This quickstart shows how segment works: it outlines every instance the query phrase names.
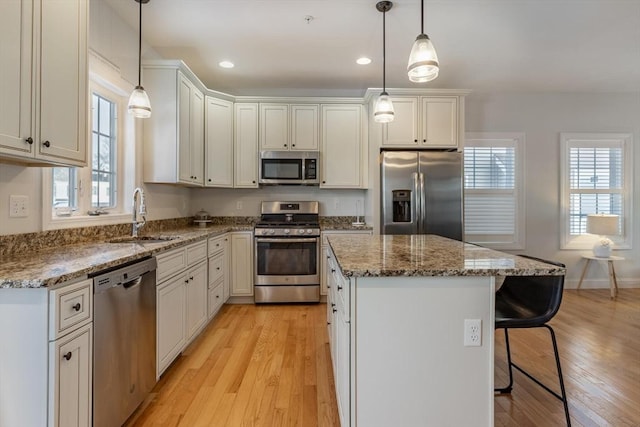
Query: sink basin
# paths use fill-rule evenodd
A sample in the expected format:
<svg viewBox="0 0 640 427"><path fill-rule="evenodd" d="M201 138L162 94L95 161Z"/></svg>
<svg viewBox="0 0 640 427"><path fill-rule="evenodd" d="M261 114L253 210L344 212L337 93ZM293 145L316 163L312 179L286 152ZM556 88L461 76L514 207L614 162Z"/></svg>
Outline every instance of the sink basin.
<svg viewBox="0 0 640 427"><path fill-rule="evenodd" d="M160 243L169 241L177 239L179 237L171 236L139 236L135 237L129 236L124 236L108 240L108 243L136 243L143 244Z"/></svg>

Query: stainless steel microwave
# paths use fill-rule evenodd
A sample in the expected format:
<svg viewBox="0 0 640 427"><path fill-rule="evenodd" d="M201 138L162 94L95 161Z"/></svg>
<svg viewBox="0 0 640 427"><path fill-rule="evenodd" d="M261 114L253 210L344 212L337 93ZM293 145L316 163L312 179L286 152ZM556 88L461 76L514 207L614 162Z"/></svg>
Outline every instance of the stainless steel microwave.
<svg viewBox="0 0 640 427"><path fill-rule="evenodd" d="M259 183L269 185L319 185L319 152L313 151L260 151L259 174Z"/></svg>

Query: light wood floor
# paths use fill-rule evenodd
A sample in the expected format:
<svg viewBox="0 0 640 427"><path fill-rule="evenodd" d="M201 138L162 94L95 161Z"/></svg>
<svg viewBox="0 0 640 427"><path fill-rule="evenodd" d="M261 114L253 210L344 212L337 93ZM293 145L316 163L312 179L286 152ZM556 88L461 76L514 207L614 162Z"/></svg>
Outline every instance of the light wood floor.
<svg viewBox="0 0 640 427"><path fill-rule="evenodd" d="M144 406L130 419L129 426L301 426L338 426L337 413L325 318L325 304L315 305L226 305L203 333L165 373ZM616 301L609 300L608 290L566 290L560 313L551 321L558 339L573 426L640 426L640 289L622 289ZM563 426L564 418L562 403L516 371L513 394L495 397L495 426ZM525 330L511 332L513 359L556 389L555 367L547 330ZM503 335L499 330L496 336L496 384L505 380Z"/></svg>

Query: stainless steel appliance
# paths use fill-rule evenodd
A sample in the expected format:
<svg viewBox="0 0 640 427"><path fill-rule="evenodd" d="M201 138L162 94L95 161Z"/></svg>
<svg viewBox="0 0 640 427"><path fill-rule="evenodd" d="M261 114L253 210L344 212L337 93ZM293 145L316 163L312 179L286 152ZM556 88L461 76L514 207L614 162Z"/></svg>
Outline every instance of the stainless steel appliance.
<svg viewBox="0 0 640 427"><path fill-rule="evenodd" d="M462 154L455 151L431 151L382 151L380 156L381 164L381 234L435 234L458 240L463 240L463 193L462 170Z"/></svg>
<svg viewBox="0 0 640 427"><path fill-rule="evenodd" d="M318 220L318 202L301 201L297 202L262 202L261 218L254 228L255 254L255 267L254 294L256 303L295 302L318 302L320 298L320 230Z"/></svg>
<svg viewBox="0 0 640 427"><path fill-rule="evenodd" d="M319 152L313 151L260 151L259 174L259 184L275 185L275 184L315 185L319 185Z"/></svg>
<svg viewBox="0 0 640 427"><path fill-rule="evenodd" d="M112 270L99 273L93 278L94 289L93 400L93 427L121 426L148 395L156 383L156 258L148 258Z"/></svg>

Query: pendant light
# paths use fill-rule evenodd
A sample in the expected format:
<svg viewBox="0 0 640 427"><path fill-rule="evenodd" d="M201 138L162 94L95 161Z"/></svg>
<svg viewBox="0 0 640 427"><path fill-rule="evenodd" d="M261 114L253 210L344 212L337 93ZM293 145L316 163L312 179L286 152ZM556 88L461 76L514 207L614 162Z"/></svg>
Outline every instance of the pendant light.
<svg viewBox="0 0 640 427"><path fill-rule="evenodd" d="M431 81L438 77L439 71L439 63L435 49L430 39L424 32L424 0L421 0L421 32L417 37L414 43L409 57L407 70L410 81L419 83Z"/></svg>
<svg viewBox="0 0 640 427"><path fill-rule="evenodd" d="M392 8L393 4L391 1L381 1L376 4L377 10L383 13L383 88L382 92L376 101L374 109L374 120L379 123L388 123L394 121L394 110L392 102L386 90L386 70L385 72L386 64L386 22L385 20L386 12Z"/></svg>
<svg viewBox="0 0 640 427"><path fill-rule="evenodd" d="M151 107L149 98L143 87L141 85L141 55L142 33L142 5L147 3L151 0L133 0L139 3L139 51L138 60L139 58L138 67L138 84L134 89L129 99L128 108L129 113L138 118L147 118L151 116Z"/></svg>

